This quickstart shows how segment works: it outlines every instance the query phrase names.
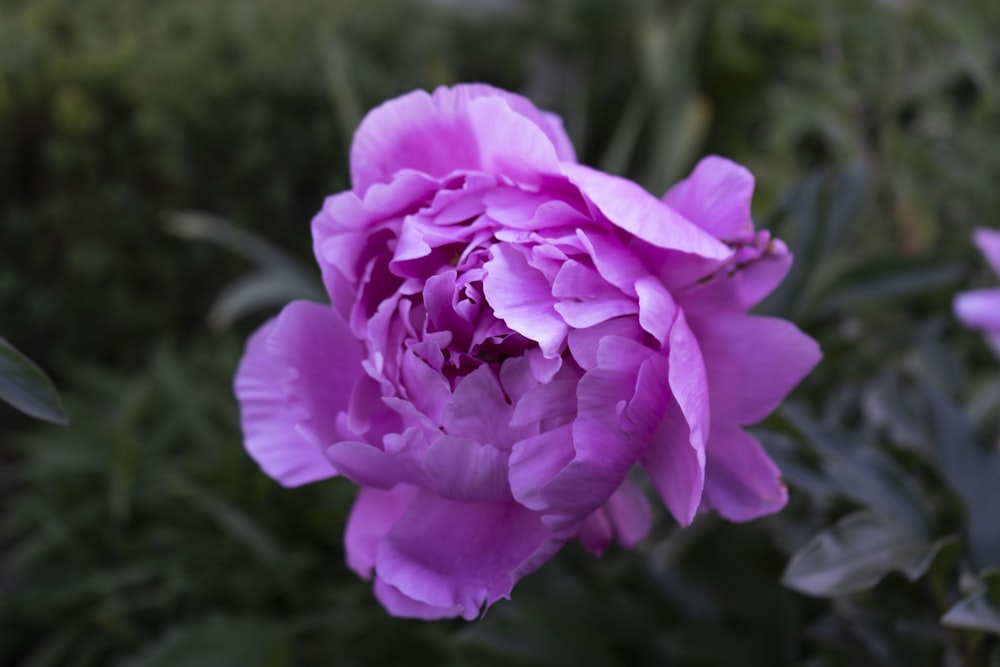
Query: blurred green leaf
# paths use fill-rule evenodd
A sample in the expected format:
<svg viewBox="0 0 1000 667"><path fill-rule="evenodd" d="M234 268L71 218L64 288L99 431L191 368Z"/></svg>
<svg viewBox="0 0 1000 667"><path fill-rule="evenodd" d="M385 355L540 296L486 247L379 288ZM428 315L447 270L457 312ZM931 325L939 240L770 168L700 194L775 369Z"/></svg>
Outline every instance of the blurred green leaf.
<svg viewBox="0 0 1000 667"><path fill-rule="evenodd" d="M786 403L779 412L805 439L820 458L819 470L833 483L839 495L859 503L879 514L893 517L902 523L915 535L927 535L930 524L930 509L927 501L909 474L892 458L879 449L871 439L820 424L811 419L802 407L794 403Z"/></svg>
<svg viewBox="0 0 1000 667"><path fill-rule="evenodd" d="M951 607L941 620L945 626L984 631L1000 635L1000 571L993 570L983 574L980 588Z"/></svg>
<svg viewBox="0 0 1000 667"><path fill-rule="evenodd" d="M225 330L242 316L264 309L275 308L297 299L325 301L327 297L313 273L303 267L300 263L260 237L217 216L198 212L169 213L165 222L168 232L185 239L212 242L254 262L258 269L232 282L217 296L208 314L209 327L216 331Z"/></svg>
<svg viewBox="0 0 1000 667"><path fill-rule="evenodd" d="M124 662L125 667L251 667L284 667L292 663L289 640L276 626L274 621L220 617L212 617L200 623L173 630L133 658Z"/></svg>
<svg viewBox="0 0 1000 667"><path fill-rule="evenodd" d="M834 527L817 535L793 555L782 577L783 584L795 590L814 596L831 597L855 593L872 588L891 571L898 571L914 582L926 571L941 548L954 538L946 538L932 542L914 535L898 522L868 510L862 510L846 516L836 523Z"/></svg>
<svg viewBox="0 0 1000 667"><path fill-rule="evenodd" d="M972 428L958 407L944 397L935 387L925 384L924 390L942 474L954 490L964 502L968 519L969 549L973 560L979 568L1000 566L1000 530L998 526L997 508L1000 508L1000 452L980 447L974 436Z"/></svg>
<svg viewBox="0 0 1000 667"><path fill-rule="evenodd" d="M43 420L63 425L70 423L54 386L42 370L6 340L0 336L0 399L28 415Z"/></svg>

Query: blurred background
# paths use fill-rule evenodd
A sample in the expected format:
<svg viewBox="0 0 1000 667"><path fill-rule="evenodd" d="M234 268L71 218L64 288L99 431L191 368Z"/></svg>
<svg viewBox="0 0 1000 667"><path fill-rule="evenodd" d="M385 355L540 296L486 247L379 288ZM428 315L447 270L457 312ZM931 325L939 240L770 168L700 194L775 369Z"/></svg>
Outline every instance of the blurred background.
<svg viewBox="0 0 1000 667"><path fill-rule="evenodd" d="M1000 4L991 0L689 0L400 0L0 0L0 334L46 369L63 395L71 426L43 426L0 404L0 664L27 667L74 665L530 665L762 665L1000 665L1000 490L998 363L976 334L960 330L950 312L954 292L996 282L969 239L973 227L1000 225ZM648 539L632 553L613 548L598 560L573 544L476 623L389 619L344 563L340 537L355 489L343 479L286 491L264 476L243 452L230 383L246 335L290 297L321 296L308 225L326 195L349 187L347 150L364 111L401 92L478 80L516 91L562 116L582 162L635 179L659 196L703 155L716 152L749 166L758 179L753 216L791 245L797 261L787 281L760 311L790 318L821 342L826 359L783 408L756 431L784 470L793 499L784 513L749 525L730 525L707 515L682 532L663 514Z"/></svg>

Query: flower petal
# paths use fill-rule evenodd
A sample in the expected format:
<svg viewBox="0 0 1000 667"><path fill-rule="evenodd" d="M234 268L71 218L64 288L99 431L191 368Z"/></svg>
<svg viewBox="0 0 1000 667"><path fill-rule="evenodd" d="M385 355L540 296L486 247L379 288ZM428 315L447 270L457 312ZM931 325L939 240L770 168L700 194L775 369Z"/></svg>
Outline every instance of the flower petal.
<svg viewBox="0 0 1000 667"><path fill-rule="evenodd" d="M424 91L415 91L389 101L370 111L355 133L350 155L352 183L356 191L363 194L375 183L385 183L402 170L413 169L435 177L442 177L457 171L485 171L495 173L524 173L524 166L540 161L536 166L554 165L557 174L560 154L567 157L565 136L527 100L485 85L459 85L451 88L440 87L430 94Z"/></svg>
<svg viewBox="0 0 1000 667"><path fill-rule="evenodd" d="M669 335L669 351L651 357L640 369L635 398L629 409L629 416L637 421L661 414L640 461L668 508L680 524L687 525L692 521L701 500L704 484L705 442L710 429L709 396L705 370L698 344L680 313ZM651 397L668 396L662 409Z"/></svg>
<svg viewBox="0 0 1000 667"><path fill-rule="evenodd" d="M376 577L374 588L374 593L377 599L391 615L404 618L418 618L424 620L436 620L458 616L463 611L460 605L445 607L434 606L423 603L408 597L393 586Z"/></svg>
<svg viewBox="0 0 1000 667"><path fill-rule="evenodd" d="M367 579L371 576L375 563L376 550L379 543L403 515L417 493L417 488L410 486L400 485L387 490L366 487L362 487L355 501L347 522L344 538L344 544L348 566L360 576Z"/></svg>
<svg viewBox="0 0 1000 667"><path fill-rule="evenodd" d="M718 239L727 240L741 239L753 234L753 224L751 218L751 203L754 187L754 176L744 167L723 157L709 156L700 160L690 176L673 186L662 200L686 218Z"/></svg>
<svg viewBox="0 0 1000 667"><path fill-rule="evenodd" d="M445 499L422 490L405 513L378 547L375 566L378 577L411 599L437 607L461 607L463 618L470 619L477 617L481 609L502 598L507 598L516 580L515 573L541 549L548 546L549 533L537 514L514 503L470 503Z"/></svg>
<svg viewBox="0 0 1000 667"><path fill-rule="evenodd" d="M287 305L279 316L267 342L269 352L277 364L289 369L283 385L289 404L299 417L298 428L304 437L321 449L336 442L353 436L339 425L349 407L351 396L363 373L361 362L363 357L363 346L351 333L346 323L331 307L306 301L296 301Z"/></svg>
<svg viewBox="0 0 1000 667"><path fill-rule="evenodd" d="M483 265L487 273L483 280L483 287L487 300L497 317L503 320L510 329L538 343L546 357L557 356L568 331L567 325L554 309L555 302L550 286L541 272L529 265L527 258L515 248L506 244L498 244L490 249L490 260Z"/></svg>
<svg viewBox="0 0 1000 667"><path fill-rule="evenodd" d="M436 439L426 454L425 461L430 487L442 497L455 500L479 502L500 502L513 500L507 479L509 452L470 439L445 435Z"/></svg>
<svg viewBox="0 0 1000 667"><path fill-rule="evenodd" d="M744 425L758 422L772 412L792 389L802 380L822 357L817 343L787 321L773 318L750 316L718 316L692 320L692 328L695 332L705 361L711 394L713 414L717 422Z"/></svg>
<svg viewBox="0 0 1000 667"><path fill-rule="evenodd" d="M590 201L615 225L642 240L658 248L692 254L708 259L722 260L731 255L731 249L631 181L603 173L582 165L564 165L564 171L573 183L577 185Z"/></svg>
<svg viewBox="0 0 1000 667"><path fill-rule="evenodd" d="M1000 334L1000 288L994 288L960 293L955 299L954 306L957 317L967 326Z"/></svg>
<svg viewBox="0 0 1000 667"><path fill-rule="evenodd" d="M245 446L249 454L267 474L285 486L291 487L331 477L338 473L319 449L306 440L295 428L300 416L288 407L281 383L288 373L288 369L274 360L267 349L267 341L274 330L277 320L269 320L250 337L235 377L234 388L240 404L241 420Z"/></svg>
<svg viewBox="0 0 1000 667"><path fill-rule="evenodd" d="M724 517L732 521L748 521L779 511L787 503L787 490L781 479L780 471L767 455L758 441L740 429L733 427L724 427L713 431L708 445L706 466L705 497L708 504Z"/></svg>
<svg viewBox="0 0 1000 667"><path fill-rule="evenodd" d="M983 228L978 228L974 234L974 240L996 273L1000 275L1000 231Z"/></svg>

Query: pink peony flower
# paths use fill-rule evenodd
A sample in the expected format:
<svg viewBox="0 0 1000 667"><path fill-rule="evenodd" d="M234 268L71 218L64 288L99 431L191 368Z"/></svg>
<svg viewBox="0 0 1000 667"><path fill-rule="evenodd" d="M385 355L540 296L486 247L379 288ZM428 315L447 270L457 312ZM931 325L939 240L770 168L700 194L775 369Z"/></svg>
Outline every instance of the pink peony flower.
<svg viewBox="0 0 1000 667"><path fill-rule="evenodd" d="M353 190L330 196L312 223L315 254L333 305L293 302L251 337L235 380L247 450L267 474L289 487L342 474L361 487L344 536L348 563L361 577L374 577L375 595L391 613L402 616L474 618L573 538L599 553L614 539L628 548L643 538L650 524L650 508L629 472L640 466L679 524L689 524L698 510L711 508L730 520L743 521L776 511L787 502L779 471L744 426L763 419L821 358L816 343L787 322L746 313L781 281L792 260L783 243L753 229L749 211L754 181L747 169L717 156L702 160L691 175L658 200L632 182L579 165L559 119L515 95L481 84L406 94L373 110L360 124L350 153Z"/></svg>
<svg viewBox="0 0 1000 667"><path fill-rule="evenodd" d="M996 352L1000 355L1000 288L992 288L961 293L956 297L954 305L957 316L967 326L981 330ZM1000 275L1000 231L980 228L976 230L974 237L976 243L994 270Z"/></svg>

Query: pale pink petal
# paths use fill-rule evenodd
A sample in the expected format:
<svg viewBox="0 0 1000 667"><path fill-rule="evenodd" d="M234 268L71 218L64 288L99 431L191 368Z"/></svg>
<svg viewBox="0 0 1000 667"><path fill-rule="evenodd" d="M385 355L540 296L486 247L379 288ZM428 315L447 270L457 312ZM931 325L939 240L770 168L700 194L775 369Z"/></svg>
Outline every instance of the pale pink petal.
<svg viewBox="0 0 1000 667"><path fill-rule="evenodd" d="M754 186L754 176L744 167L722 157L708 156L699 162L689 177L675 184L662 200L686 218L715 237L724 240L738 240L753 234L753 227L750 210Z"/></svg>
<svg viewBox="0 0 1000 667"><path fill-rule="evenodd" d="M732 521L749 521L778 511L787 503L787 490L781 479L780 471L771 460L756 439L736 427L724 427L713 431L708 446L706 468L705 497L709 505L724 517Z"/></svg>
<svg viewBox="0 0 1000 667"><path fill-rule="evenodd" d="M270 320L250 337L235 377L234 388L240 403L241 421L245 446L249 454L268 475L285 486L295 486L335 476L337 472L331 463L323 456L322 451L305 439L295 428L300 416L288 407L282 383L290 370L274 361L267 348L267 341L274 329L277 320Z"/></svg>

